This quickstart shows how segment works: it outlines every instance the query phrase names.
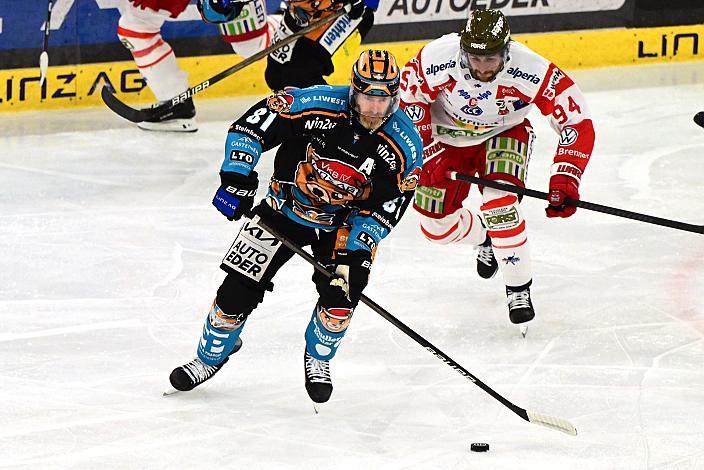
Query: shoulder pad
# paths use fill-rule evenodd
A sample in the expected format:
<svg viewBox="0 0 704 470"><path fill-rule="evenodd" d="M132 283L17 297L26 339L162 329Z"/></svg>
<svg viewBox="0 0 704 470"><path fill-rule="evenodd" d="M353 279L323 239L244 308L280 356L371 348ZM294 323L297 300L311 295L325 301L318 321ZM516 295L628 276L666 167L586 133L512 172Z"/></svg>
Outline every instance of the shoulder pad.
<svg viewBox="0 0 704 470"><path fill-rule="evenodd" d="M290 99L291 103L287 112L291 114L296 114L311 109L323 109L333 111L347 110L348 102L349 87L341 86L315 85L317 86L300 89L295 89L278 93L285 93Z"/></svg>
<svg viewBox="0 0 704 470"><path fill-rule="evenodd" d="M460 38L458 34L454 33L443 36L426 45L423 49L420 60L420 66L425 77L431 87L437 84L446 82L451 72L458 67L458 59Z"/></svg>
<svg viewBox="0 0 704 470"><path fill-rule="evenodd" d="M421 138L417 128L403 110L397 110L385 124L382 129L393 141L397 143L404 153L407 161L407 166L422 161L422 153L423 147Z"/></svg>

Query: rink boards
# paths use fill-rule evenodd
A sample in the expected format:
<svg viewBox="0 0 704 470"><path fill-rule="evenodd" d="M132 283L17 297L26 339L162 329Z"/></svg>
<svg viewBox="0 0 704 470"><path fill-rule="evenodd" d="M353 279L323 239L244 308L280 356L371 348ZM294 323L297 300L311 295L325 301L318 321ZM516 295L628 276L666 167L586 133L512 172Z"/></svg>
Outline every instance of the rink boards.
<svg viewBox="0 0 704 470"><path fill-rule="evenodd" d="M701 60L704 56L704 25L627 29L590 30L562 33L542 33L515 35L514 39L525 44L567 70L583 68L661 63ZM116 90L120 98L131 104L150 103L154 98L132 61L60 66L49 66L46 83L39 88L39 68L0 70L0 112L97 106L101 105L100 89L108 83ZM265 62L261 60L199 94L198 98L212 98L241 95L261 95L269 92L263 78ZM180 65L188 71L191 86L198 84L237 62L237 56L214 55L178 58ZM393 52L401 64L412 58L427 41L409 42L387 43L363 46L384 48ZM350 67L358 51L342 50L336 58L336 72L331 78L330 83L341 84L347 81Z"/></svg>

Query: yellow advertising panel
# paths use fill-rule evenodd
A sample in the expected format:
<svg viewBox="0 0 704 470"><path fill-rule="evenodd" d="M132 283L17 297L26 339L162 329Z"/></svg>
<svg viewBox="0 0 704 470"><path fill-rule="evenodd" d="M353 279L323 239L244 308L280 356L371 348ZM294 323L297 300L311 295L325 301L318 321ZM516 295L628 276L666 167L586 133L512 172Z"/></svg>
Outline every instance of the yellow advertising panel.
<svg viewBox="0 0 704 470"><path fill-rule="evenodd" d="M701 60L704 56L704 25L653 28L592 30L572 32L516 35L514 39L523 43L563 68L571 69ZM47 81L39 88L39 68L0 70L0 112L101 105L100 88L109 84L120 98L131 105L147 105L155 100L132 61L48 67ZM269 92L263 78L265 62L260 61L210 87L197 95L199 99L241 95L260 95ZM184 58L179 59L180 66L188 71L191 85L196 85L241 60L238 56L219 55ZM345 46L339 50L334 59L336 71L330 79L330 83L341 84L347 83L350 68L360 49L358 37L353 36ZM407 62L427 41L367 45L363 46L389 49L401 64Z"/></svg>

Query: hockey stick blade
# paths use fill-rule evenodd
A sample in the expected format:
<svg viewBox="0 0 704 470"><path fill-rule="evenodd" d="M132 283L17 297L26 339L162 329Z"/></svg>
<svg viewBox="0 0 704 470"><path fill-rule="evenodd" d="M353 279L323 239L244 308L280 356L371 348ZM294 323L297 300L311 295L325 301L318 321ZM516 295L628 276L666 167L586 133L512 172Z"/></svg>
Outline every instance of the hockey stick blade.
<svg viewBox="0 0 704 470"><path fill-rule="evenodd" d="M593 211L647 223L699 234L704 234L704 225L697 225L658 217L585 201L566 198L564 204ZM542 200L548 200L548 193L509 184L468 175L460 174L454 171L449 171L445 173L447 179L472 183Z"/></svg>
<svg viewBox="0 0 704 470"><path fill-rule="evenodd" d="M135 123L144 121L150 119L151 115L148 111L148 109L142 110L132 108L119 100L108 86L104 86L101 91L101 98L108 108L123 118Z"/></svg>
<svg viewBox="0 0 704 470"><path fill-rule="evenodd" d="M47 18L44 27L43 46L42 51L40 55L39 61L40 73L40 79L39 86L42 87L46 79L47 72L49 63L48 46L49 35L50 33L51 16L54 0L48 0L47 14Z"/></svg>
<svg viewBox="0 0 704 470"><path fill-rule="evenodd" d="M440 360L502 404L524 420L572 435L577 435L576 428L566 420L528 411L514 404L472 374L423 337L364 294L361 294L361 302L393 325ZM257 216L253 216L252 220L274 237L278 239L281 243L313 266L313 268L328 278L335 276L312 256Z"/></svg>
<svg viewBox="0 0 704 470"><path fill-rule="evenodd" d="M704 111L700 111L695 115L693 119L696 124L703 128L704 128Z"/></svg>
<svg viewBox="0 0 704 470"><path fill-rule="evenodd" d="M574 436L577 436L577 429L569 421L559 418L530 411L527 411L528 421L532 423L536 424Z"/></svg>
<svg viewBox="0 0 704 470"><path fill-rule="evenodd" d="M272 52L294 42L299 38L335 20L347 12L343 9L329 16L325 17L295 33L273 44L267 48L253 55L189 89L177 96L148 108L140 109L132 108L120 100L105 86L101 92L101 97L108 108L123 118L136 123L166 117L173 109L177 105L190 98L194 95L203 91L212 85L267 56Z"/></svg>

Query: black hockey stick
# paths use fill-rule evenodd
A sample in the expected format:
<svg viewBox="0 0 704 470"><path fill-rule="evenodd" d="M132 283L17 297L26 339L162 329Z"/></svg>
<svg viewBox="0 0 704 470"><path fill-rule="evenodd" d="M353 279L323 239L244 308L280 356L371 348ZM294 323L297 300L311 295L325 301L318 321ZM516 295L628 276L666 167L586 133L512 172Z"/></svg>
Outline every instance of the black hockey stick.
<svg viewBox="0 0 704 470"><path fill-rule="evenodd" d="M194 86L177 96L148 108L142 109L136 109L129 106L117 98L109 87L102 87L101 96L104 102L113 112L126 119L133 122L141 122L165 116L177 105L182 102L212 85L267 56L272 52L293 42L308 33L324 25L333 21L347 12L343 8L333 14L324 18L293 34L273 44L267 48L234 65L210 78Z"/></svg>
<svg viewBox="0 0 704 470"><path fill-rule="evenodd" d="M565 204L574 206L585 209L639 221L695 233L704 234L704 225L696 225L634 212L603 205L580 200L575 200L567 198ZM462 174L452 171L446 173L447 179L463 181L535 198L544 200L548 200L548 194L540 191L520 187L513 185Z"/></svg>
<svg viewBox="0 0 704 470"><path fill-rule="evenodd" d="M577 435L577 429L568 421L563 419L526 410L514 404L492 389L424 338L362 293L361 301L431 353L439 359L476 385L512 411L524 420L572 435ZM333 277L332 273L319 263L309 254L274 229L259 218L255 217L257 224L281 241L284 245L300 256L322 274L329 278Z"/></svg>
<svg viewBox="0 0 704 470"><path fill-rule="evenodd" d="M51 14L52 12L54 0L48 0L47 18L46 20L43 41L43 46L42 51L40 55L39 61L40 73L40 87L42 86L46 78L49 63L48 48L48 43L50 31Z"/></svg>
<svg viewBox="0 0 704 470"><path fill-rule="evenodd" d="M695 115L693 119L696 124L703 128L704 128L704 111L700 111Z"/></svg>

